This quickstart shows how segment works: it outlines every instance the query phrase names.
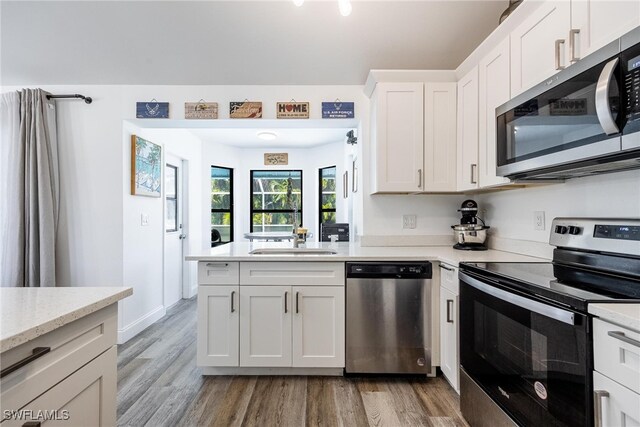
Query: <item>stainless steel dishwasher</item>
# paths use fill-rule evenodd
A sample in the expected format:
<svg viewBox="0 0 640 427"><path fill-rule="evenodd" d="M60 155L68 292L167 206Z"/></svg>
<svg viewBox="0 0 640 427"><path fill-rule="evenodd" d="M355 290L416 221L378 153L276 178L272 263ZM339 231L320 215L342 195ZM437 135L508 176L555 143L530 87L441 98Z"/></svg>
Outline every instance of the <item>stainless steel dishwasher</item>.
<svg viewBox="0 0 640 427"><path fill-rule="evenodd" d="M413 263L362 262L364 263L347 263L346 300L346 373L427 374L431 371L431 293L432 264L427 262Z"/></svg>

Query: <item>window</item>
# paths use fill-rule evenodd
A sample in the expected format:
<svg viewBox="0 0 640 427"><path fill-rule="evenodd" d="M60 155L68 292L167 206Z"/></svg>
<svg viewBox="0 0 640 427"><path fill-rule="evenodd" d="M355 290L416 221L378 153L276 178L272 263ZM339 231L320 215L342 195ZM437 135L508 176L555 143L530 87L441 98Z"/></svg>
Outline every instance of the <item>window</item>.
<svg viewBox="0 0 640 427"><path fill-rule="evenodd" d="M211 169L211 245L215 246L233 241L233 169L224 167L212 166Z"/></svg>
<svg viewBox="0 0 640 427"><path fill-rule="evenodd" d="M250 211L251 219L251 232L288 232L292 230L296 215L298 225L302 225L302 170L259 171L253 170L251 174L251 207Z"/></svg>
<svg viewBox="0 0 640 427"><path fill-rule="evenodd" d="M178 180L178 167L166 163L165 174L165 197L166 201L165 226L166 232L174 232L178 230L178 199L177 201L178 194L177 190Z"/></svg>
<svg viewBox="0 0 640 427"><path fill-rule="evenodd" d="M322 229L321 225L324 223L336 224L336 166L330 166L332 167L321 168L319 171L319 214L320 230Z"/></svg>

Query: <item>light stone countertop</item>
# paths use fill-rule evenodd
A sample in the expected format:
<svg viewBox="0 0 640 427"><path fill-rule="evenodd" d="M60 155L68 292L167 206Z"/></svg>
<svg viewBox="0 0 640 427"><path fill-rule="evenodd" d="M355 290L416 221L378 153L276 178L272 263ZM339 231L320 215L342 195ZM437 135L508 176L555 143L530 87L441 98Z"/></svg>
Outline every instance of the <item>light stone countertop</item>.
<svg viewBox="0 0 640 427"><path fill-rule="evenodd" d="M45 288L0 288L0 353L6 351L99 310L133 294L132 288L128 287L49 287Z"/></svg>
<svg viewBox="0 0 640 427"><path fill-rule="evenodd" d="M496 250L476 251L469 251L457 250L450 246L377 247L363 247L353 243L308 243L306 247L311 248L335 249L337 254L322 255L316 254L279 254L253 255L248 253L254 249L267 248L291 248L292 244L288 242L235 242L213 248L200 254L191 254L185 257L190 261L324 261L340 261L439 261L455 266L462 262L547 262L547 259L540 258Z"/></svg>
<svg viewBox="0 0 640 427"><path fill-rule="evenodd" d="M588 305L588 312L606 321L640 332L640 304L628 303L598 303Z"/></svg>

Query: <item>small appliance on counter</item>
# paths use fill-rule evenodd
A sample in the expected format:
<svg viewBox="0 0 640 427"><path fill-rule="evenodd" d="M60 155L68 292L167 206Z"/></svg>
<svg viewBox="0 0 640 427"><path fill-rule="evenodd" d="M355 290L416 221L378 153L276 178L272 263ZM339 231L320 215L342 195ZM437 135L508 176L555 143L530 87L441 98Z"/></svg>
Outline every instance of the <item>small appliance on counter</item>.
<svg viewBox="0 0 640 427"><path fill-rule="evenodd" d="M487 250L485 243L487 235L487 231L490 227L485 225L484 221L477 216L478 206L475 201L470 199L464 201L458 211L462 213L462 217L459 224L451 226L454 231L454 235L457 243L454 245L454 249L463 250L479 250L477 251ZM477 224L479 220L482 224Z"/></svg>
<svg viewBox="0 0 640 427"><path fill-rule="evenodd" d="M321 242L328 242L332 241L330 236L335 236L334 239L339 242L347 242L350 240L349 231L349 223L336 223L332 224L326 223L321 223Z"/></svg>

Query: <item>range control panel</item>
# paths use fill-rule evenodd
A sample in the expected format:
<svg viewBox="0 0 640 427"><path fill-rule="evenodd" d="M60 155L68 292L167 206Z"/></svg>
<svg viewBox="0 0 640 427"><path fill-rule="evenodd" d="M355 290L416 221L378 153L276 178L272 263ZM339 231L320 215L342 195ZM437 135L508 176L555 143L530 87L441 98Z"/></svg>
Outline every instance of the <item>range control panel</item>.
<svg viewBox="0 0 640 427"><path fill-rule="evenodd" d="M555 218L552 224L549 243L557 247L599 252L604 252L640 256L640 218Z"/></svg>

